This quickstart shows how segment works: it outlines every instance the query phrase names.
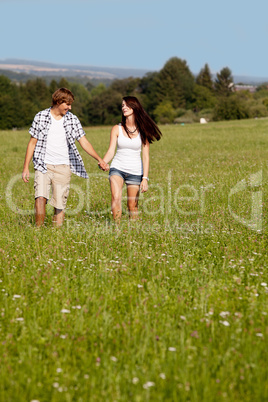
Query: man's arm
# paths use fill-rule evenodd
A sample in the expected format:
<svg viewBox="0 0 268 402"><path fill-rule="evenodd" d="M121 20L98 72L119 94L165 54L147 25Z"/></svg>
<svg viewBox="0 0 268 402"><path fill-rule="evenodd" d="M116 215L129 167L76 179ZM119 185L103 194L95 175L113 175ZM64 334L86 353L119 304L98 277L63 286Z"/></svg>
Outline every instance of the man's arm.
<svg viewBox="0 0 268 402"><path fill-rule="evenodd" d="M92 145L90 143L86 138L85 136L84 136L80 138L79 142L84 151L90 155L92 157L97 160L99 165L103 170L107 170L109 169L109 165L101 159L101 158L94 149Z"/></svg>
<svg viewBox="0 0 268 402"><path fill-rule="evenodd" d="M28 144L25 157L24 165L23 169L22 176L23 181L27 183L29 180L29 165L34 153L35 148L37 141L37 139L33 137L31 137Z"/></svg>

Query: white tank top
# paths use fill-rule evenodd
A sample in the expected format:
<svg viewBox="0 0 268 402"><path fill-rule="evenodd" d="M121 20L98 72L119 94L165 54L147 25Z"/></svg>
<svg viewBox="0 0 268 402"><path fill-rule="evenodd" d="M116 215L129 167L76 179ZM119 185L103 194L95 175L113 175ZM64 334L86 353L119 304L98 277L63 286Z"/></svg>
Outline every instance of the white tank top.
<svg viewBox="0 0 268 402"><path fill-rule="evenodd" d="M115 168L124 172L129 173L135 175L143 175L143 170L141 156L141 151L142 143L140 133L134 138L130 138L123 134L123 130L121 124L119 124L119 133L117 141L117 151L115 156L110 166L111 168Z"/></svg>

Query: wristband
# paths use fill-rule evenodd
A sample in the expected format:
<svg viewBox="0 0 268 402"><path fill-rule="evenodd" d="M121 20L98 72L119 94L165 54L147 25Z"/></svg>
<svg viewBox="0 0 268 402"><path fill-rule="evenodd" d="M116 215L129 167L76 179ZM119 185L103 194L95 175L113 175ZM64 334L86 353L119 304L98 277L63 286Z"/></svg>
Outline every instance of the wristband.
<svg viewBox="0 0 268 402"><path fill-rule="evenodd" d="M147 177L142 177L142 179L147 179L145 180L149 181L149 178Z"/></svg>

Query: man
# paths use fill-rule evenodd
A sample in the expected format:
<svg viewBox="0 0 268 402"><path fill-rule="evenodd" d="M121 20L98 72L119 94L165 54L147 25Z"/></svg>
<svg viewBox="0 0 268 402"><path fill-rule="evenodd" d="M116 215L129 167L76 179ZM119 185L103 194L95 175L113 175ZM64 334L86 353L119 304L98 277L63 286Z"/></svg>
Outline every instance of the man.
<svg viewBox="0 0 268 402"><path fill-rule="evenodd" d="M82 148L91 156L98 161L99 167L103 170L108 170L109 166L100 157L85 137L85 133L78 118L70 112L74 97L71 91L65 88L60 88L53 93L52 98L52 106L36 114L31 127L29 131L31 135L27 148L25 158L22 176L23 181L27 183L29 180L29 164L32 158L35 171L35 179L34 183L35 193L35 216L36 226L40 226L44 224L46 204L49 197L50 189L52 186L52 195L50 203L54 208L54 216L53 221L56 227L63 224L67 199L69 193L71 174L72 173L84 178L88 178L83 161L75 145L75 139L79 142Z"/></svg>

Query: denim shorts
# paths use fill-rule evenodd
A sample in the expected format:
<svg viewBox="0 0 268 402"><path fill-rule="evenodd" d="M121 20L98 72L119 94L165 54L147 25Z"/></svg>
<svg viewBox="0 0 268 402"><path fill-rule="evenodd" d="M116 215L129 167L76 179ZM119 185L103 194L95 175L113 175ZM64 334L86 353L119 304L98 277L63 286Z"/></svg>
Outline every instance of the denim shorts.
<svg viewBox="0 0 268 402"><path fill-rule="evenodd" d="M121 177L125 182L128 185L140 185L142 180L142 175L135 175L128 173L122 171L115 168L110 168L109 174L109 178L114 175Z"/></svg>

